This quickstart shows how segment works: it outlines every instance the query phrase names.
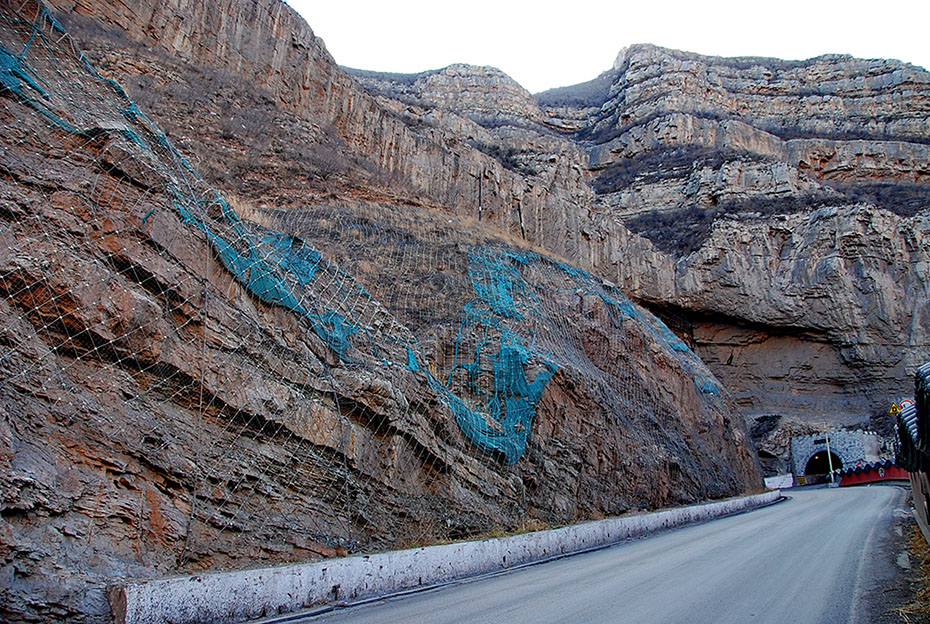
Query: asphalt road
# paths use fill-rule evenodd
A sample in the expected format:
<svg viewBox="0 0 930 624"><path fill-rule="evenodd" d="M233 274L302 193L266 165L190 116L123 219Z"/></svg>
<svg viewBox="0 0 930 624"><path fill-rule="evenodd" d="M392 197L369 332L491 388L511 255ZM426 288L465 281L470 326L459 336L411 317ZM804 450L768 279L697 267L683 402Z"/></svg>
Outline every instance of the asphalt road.
<svg viewBox="0 0 930 624"><path fill-rule="evenodd" d="M874 485L866 487L785 491L792 499L770 507L664 533L596 551L491 576L468 580L405 596L378 600L299 620L303 624L336 623L533 623L561 622L582 623L818 623L868 623L874 621L875 608L867 599L892 565L894 554L888 552L894 507L902 501L902 488Z"/></svg>

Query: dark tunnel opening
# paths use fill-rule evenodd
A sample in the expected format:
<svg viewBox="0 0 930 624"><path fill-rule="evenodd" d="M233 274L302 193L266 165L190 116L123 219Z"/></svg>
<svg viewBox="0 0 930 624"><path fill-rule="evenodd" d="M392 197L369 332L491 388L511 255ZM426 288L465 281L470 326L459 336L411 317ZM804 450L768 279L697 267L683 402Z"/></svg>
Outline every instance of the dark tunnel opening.
<svg viewBox="0 0 930 624"><path fill-rule="evenodd" d="M804 475L824 475L830 473L832 460L832 470L842 469L843 465L839 457L834 453L830 452L828 457L827 451L821 450L811 456L806 465Z"/></svg>

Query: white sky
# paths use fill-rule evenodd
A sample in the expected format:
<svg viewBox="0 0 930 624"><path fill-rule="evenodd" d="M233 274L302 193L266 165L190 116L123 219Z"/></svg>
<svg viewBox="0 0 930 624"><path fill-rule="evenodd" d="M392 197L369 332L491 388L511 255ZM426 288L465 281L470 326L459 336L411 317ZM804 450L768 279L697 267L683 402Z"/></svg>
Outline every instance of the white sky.
<svg viewBox="0 0 930 624"><path fill-rule="evenodd" d="M844 2L808 0L688 2L622 1L474 0L414 0L394 2L383 0L287 0L307 21L339 64L362 69L409 73L440 68L457 62L498 67L531 92L588 81L610 67L620 49L634 43L647 43L708 55L731 56L771 56L786 59L804 59L828 53L842 53L864 58L892 58L930 68L930 0L848 0Z"/></svg>

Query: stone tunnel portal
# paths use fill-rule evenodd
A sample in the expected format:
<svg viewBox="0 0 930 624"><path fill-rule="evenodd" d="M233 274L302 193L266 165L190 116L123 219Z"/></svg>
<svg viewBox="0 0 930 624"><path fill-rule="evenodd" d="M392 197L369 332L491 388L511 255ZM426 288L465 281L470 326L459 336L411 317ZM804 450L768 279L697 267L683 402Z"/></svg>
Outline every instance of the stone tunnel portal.
<svg viewBox="0 0 930 624"><path fill-rule="evenodd" d="M804 473L806 475L824 475L829 473L831 468L831 460L833 470L842 469L843 464L839 457L834 453L830 452L828 457L827 451L821 450L812 455L807 462Z"/></svg>

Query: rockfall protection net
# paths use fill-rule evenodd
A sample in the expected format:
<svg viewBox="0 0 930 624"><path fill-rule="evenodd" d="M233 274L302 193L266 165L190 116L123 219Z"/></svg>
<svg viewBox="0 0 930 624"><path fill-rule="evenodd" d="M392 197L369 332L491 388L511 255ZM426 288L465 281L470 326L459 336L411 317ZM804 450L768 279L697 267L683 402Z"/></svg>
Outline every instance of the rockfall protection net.
<svg viewBox="0 0 930 624"><path fill-rule="evenodd" d="M534 477L516 470L529 451L543 404L554 413L587 391L588 406L621 430L631 418L651 423L653 454L687 464L691 441L672 430L675 416L629 353L640 350L677 371L683 368L705 400L713 402L719 391L708 372L683 342L609 283L554 258L507 243L472 225L419 209L350 202L296 209L238 212L206 182L115 81L100 75L40 3L4 4L0 27L0 314L0 399L22 445L16 456L17 496L38 506L79 506L89 525L66 530L127 541L126 567L139 552L172 551L175 561L153 563L158 569L223 567L238 557L283 558L406 545L425 539L452 538L494 528L488 518L505 517L511 528L531 513L525 494ZM42 474L61 474L62 461L74 467L71 481L46 483ZM562 378L558 397L543 400L556 377ZM532 465L550 471L542 455Z"/></svg>

